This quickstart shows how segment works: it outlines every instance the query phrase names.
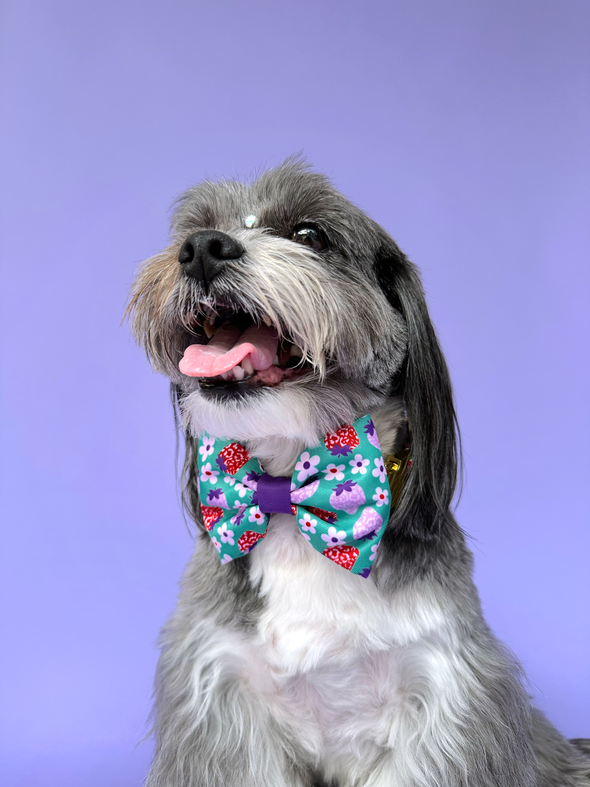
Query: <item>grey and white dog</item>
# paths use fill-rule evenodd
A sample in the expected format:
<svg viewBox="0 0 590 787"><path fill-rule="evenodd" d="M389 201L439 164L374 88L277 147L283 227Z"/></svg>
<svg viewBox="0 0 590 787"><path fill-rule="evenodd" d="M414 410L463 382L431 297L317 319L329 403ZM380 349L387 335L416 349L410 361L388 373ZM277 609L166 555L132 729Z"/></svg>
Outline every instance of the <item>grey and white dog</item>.
<svg viewBox="0 0 590 787"><path fill-rule="evenodd" d="M171 246L142 266L128 305L136 335L156 370L169 376L185 436L183 499L199 530L196 549L183 578L178 607L164 630L156 684L156 755L147 783L150 787L525 787L590 785L590 741L564 739L531 703L522 685L519 665L486 627L472 578L472 556L449 508L455 490L458 461L458 434L448 371L427 310L418 273L387 233L333 188L326 178L292 159L248 185L232 181L201 184L182 195L173 218ZM272 514L267 536L246 556L223 566L203 526L198 498L197 437L201 431L242 442L272 475L290 475L303 447L317 445L323 435L368 413L373 417L385 456L401 448L410 429L412 466L390 519L369 579L353 575L312 549L301 536L291 515ZM220 326L273 325L280 336L277 356L270 373L245 362L221 376L186 376L178 367L188 346L206 343Z"/></svg>

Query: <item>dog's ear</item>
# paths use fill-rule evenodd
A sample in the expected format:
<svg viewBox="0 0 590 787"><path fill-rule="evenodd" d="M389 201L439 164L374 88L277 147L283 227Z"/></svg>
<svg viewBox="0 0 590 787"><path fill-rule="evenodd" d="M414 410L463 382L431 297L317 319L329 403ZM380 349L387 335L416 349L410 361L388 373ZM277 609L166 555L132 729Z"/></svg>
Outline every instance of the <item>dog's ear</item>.
<svg viewBox="0 0 590 787"><path fill-rule="evenodd" d="M379 282L392 306L400 312L406 323L408 335L407 354L402 368L392 383L392 394L402 396L407 410L408 424L411 436L411 465L408 469L402 493L395 511L393 523L397 530L411 537L424 538L437 537L446 526L457 527L449 510L456 486L458 466L460 462L460 441L448 368L429 315L418 271L389 237L376 256L376 271Z"/></svg>

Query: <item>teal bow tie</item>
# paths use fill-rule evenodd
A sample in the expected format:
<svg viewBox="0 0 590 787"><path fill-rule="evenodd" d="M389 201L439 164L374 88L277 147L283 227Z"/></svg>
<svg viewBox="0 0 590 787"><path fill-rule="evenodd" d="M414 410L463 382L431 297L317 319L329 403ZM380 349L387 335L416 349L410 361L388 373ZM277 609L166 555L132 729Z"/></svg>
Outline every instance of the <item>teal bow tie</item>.
<svg viewBox="0 0 590 787"><path fill-rule="evenodd" d="M292 477L274 477L266 474L257 458L251 457L245 447L235 442L222 442L202 433L199 440L199 492L204 524L223 564L246 554L266 535L270 513L284 513L293 515L303 536L314 549L353 573L368 578L389 516L390 494L387 473L372 418L368 415L325 436L322 444L305 450L300 454Z"/></svg>

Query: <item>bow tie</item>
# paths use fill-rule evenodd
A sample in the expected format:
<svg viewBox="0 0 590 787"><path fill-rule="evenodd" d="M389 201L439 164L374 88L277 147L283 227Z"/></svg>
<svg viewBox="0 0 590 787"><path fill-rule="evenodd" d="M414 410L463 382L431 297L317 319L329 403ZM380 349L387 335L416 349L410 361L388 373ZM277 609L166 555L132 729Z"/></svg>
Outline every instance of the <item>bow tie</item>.
<svg viewBox="0 0 590 787"><path fill-rule="evenodd" d="M258 459L250 455L245 447L235 442L222 442L202 433L199 439L199 492L204 524L223 564L245 555L266 535L270 513L293 514L302 535L314 549L352 573L368 578L390 512L390 492L386 468L372 418L368 415L325 436L322 443L300 453L292 478L266 474Z"/></svg>

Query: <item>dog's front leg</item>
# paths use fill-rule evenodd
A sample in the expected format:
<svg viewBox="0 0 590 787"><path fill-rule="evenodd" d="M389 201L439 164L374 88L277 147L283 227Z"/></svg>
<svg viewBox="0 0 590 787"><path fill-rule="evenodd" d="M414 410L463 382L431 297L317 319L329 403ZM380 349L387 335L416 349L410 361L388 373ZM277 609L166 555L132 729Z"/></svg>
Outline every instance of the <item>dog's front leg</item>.
<svg viewBox="0 0 590 787"><path fill-rule="evenodd" d="M156 755L145 787L272 787L309 787L312 781L296 762L295 755L279 728L272 726L268 717L260 707L240 689L234 680L218 688L210 699L207 715L196 724L190 708L159 711Z"/></svg>
<svg viewBox="0 0 590 787"><path fill-rule="evenodd" d="M227 645L232 643L232 635L225 631L192 633L192 643L182 642L172 634L160 659L157 678L157 694L155 726L156 748L154 761L145 787L310 787L312 780L298 760L297 752L280 726L272 720L262 698L248 684L240 670L239 654L228 652Z"/></svg>

